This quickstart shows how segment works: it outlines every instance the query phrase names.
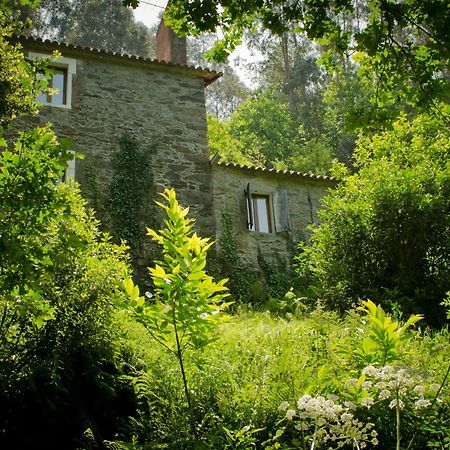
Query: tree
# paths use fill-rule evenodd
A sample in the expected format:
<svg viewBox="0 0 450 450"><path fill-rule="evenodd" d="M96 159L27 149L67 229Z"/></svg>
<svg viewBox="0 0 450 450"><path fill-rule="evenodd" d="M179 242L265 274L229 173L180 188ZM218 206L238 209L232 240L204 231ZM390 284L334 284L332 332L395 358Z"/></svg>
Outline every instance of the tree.
<svg viewBox="0 0 450 450"><path fill-rule="evenodd" d="M383 100L393 101L400 95L408 102L424 108L432 107L448 119L448 109L438 103L443 100L447 102L450 89L448 70L450 51L450 11L446 0L409 0L402 2L394 0L380 0L361 2L353 0L344 0L337 2L318 0L291 1L279 0L224 0L198 1L172 0L165 14L166 21L178 34L212 32L219 28L223 31L225 37L210 51L210 57L222 60L240 43L245 29L254 27L256 23L261 23L263 27L279 35L294 28L304 31L310 37L329 47L328 64L334 64L333 55L341 55L346 58L352 57L358 62L361 72L376 81L388 95ZM136 6L140 0L124 0L124 4ZM352 26L347 25L353 19Z"/></svg>
<svg viewBox="0 0 450 450"><path fill-rule="evenodd" d="M0 3L0 135L3 128L10 124L17 117L26 114L32 114L37 112L37 104L34 99L46 86L45 79L38 81L36 75L38 66L33 65L26 60L20 46L12 41L13 34L26 32L29 27L29 22L20 20L21 18L20 10L11 8L13 2L5 1ZM33 2L22 0L17 6L28 4ZM42 72L44 69L41 65L39 68Z"/></svg>
<svg viewBox="0 0 450 450"><path fill-rule="evenodd" d="M211 157L218 154L222 160L239 164L250 165L256 162L249 157L250 156L244 154L240 141L231 135L229 127L229 121L222 121L210 115L207 116L208 136L208 145Z"/></svg>
<svg viewBox="0 0 450 450"><path fill-rule="evenodd" d="M0 447L36 448L36 443L48 449L77 447L86 428L90 426L96 436L111 437L117 432L120 420L132 411L121 403L123 388L119 378L118 353L112 338L118 334L113 322L113 300L122 293L119 288L122 277L127 277L126 248L109 244L108 238L98 231L98 223L85 205L75 185L59 182L69 159L73 158L66 143L59 143L48 126L19 134L15 142L6 142L0 128L0 401L2 405L0 412ZM45 71L43 66L36 66L27 61L18 44L14 42L13 33L28 29L21 19L21 12L12 9L10 5L26 7L38 3L26 0L20 2L2 1L0 8L0 122L2 126L10 125L16 117L37 112L35 97L47 83L37 78L38 70Z"/></svg>
<svg viewBox="0 0 450 450"><path fill-rule="evenodd" d="M212 332L217 325L226 318L222 313L230 304L222 301L226 296L226 279L215 282L205 271L207 251L212 245L208 238L202 238L192 231L195 220L186 218L189 208L182 208L177 200L175 190L166 189L162 196L166 203L156 202L166 213L165 227L158 232L147 228L150 237L162 247L162 260L156 262L154 267L149 269L154 286L155 299L146 302L144 297L139 295L139 289L130 279L124 280L124 287L130 299L128 310L156 341L177 358L182 376L185 394L189 409L192 415L192 402L185 367L186 352L190 349L202 349L213 339ZM195 433L195 423L191 424Z"/></svg>
<svg viewBox="0 0 450 450"><path fill-rule="evenodd" d="M393 129L373 136L367 135L360 138L354 155L357 172L351 175L344 171L341 183L324 200L325 208L320 212L321 224L314 229L311 247L306 248L301 258L303 262L301 272L312 271L319 294L331 306L344 309L357 298L370 298L389 307L395 302L400 303L404 311L423 312L428 321L436 323L443 320L439 305L443 300L450 284L450 267L449 263L450 245L450 175L449 166L450 130L437 119L419 115L412 123L404 117L395 123Z"/></svg>
<svg viewBox="0 0 450 450"><path fill-rule="evenodd" d="M202 67L207 65L212 69L224 74L206 89L206 106L207 112L217 118L225 119L250 95L250 90L240 79L230 64L226 61L221 63L208 61L204 58L206 50L218 40L217 34L205 34L198 37L189 37L187 44L187 56L189 64L200 66Z"/></svg>
<svg viewBox="0 0 450 450"><path fill-rule="evenodd" d="M326 173L331 166L331 155L329 149L317 142L305 142L303 128L293 117L290 112L288 103L279 95L273 94L266 90L244 101L223 125L221 131L218 122L209 120L211 131L209 138L211 148L224 155L226 160L231 160L237 163L243 163L247 162L259 166L265 165L282 169L296 170L305 172Z"/></svg>
<svg viewBox="0 0 450 450"><path fill-rule="evenodd" d="M117 52L124 52L149 57L154 55L155 34L150 31L144 24L135 21L132 10L123 7L120 0L41 0L38 9L32 10L31 15L33 22L35 34L43 38L52 38L59 41Z"/></svg>

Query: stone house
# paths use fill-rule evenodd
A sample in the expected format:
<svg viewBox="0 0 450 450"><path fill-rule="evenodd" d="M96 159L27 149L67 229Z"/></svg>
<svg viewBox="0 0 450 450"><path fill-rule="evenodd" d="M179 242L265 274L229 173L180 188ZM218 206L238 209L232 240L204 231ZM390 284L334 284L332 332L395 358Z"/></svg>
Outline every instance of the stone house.
<svg viewBox="0 0 450 450"><path fill-rule="evenodd" d="M162 191L166 186L175 188L181 203L190 207L200 233L219 240L223 231L223 213L231 215L233 227L232 233L244 261L258 270L257 255L262 252L269 260L275 258L288 264L290 251L294 242L307 237L307 226L317 220L316 212L321 198L333 181L330 177L279 171L221 163L214 158L210 161L208 150L205 102L205 88L222 74L216 72L186 65L186 44L162 24L157 35L157 56L155 60L33 38L20 38L24 49L30 59L45 58L56 49L62 56L53 65L55 69L51 84L59 93L38 99L45 105L38 116L30 119L35 125L51 122L59 136L70 138L76 151L85 154L85 158L69 166L69 174L82 184L86 182L88 164L93 166L100 185L106 185L111 176L110 160L112 152L116 151L120 137L126 133L136 138L142 147L152 145L157 149L152 161L155 191Z"/></svg>

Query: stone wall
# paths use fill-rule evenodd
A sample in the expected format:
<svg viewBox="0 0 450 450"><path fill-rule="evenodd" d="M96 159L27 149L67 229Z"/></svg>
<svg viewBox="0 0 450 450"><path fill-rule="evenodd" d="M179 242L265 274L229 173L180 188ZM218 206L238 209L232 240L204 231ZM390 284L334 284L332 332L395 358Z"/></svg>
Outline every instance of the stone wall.
<svg viewBox="0 0 450 450"><path fill-rule="evenodd" d="M223 212L229 214L233 222L233 238L243 263L257 271L261 271L258 262L258 252L262 255L266 263L289 268L295 246L300 240L308 241L310 234L308 226L314 223L318 223L317 211L320 207L320 201L329 187L333 186L334 182L330 177L312 176L294 173L271 171L220 163L213 163L213 188L215 219L217 227L216 232L216 241L219 242L223 228ZM279 232L264 233L247 230L247 209L244 191L249 183L252 194L268 194L272 197L278 191L283 190L287 191L290 230ZM218 248L220 253L220 244Z"/></svg>
<svg viewBox="0 0 450 450"><path fill-rule="evenodd" d="M158 192L170 187L175 188L182 204L190 206L192 215L196 218L198 227L203 235L213 235L215 226L212 210L212 178L208 154L204 92L205 78L216 73L196 69L115 55L71 46L59 46L62 56L76 59L76 74L73 79L72 109L67 109L50 106L43 107L39 116L30 119L33 125L52 122L58 136L71 138L75 151L85 154L85 159L76 161L76 180L85 184L85 172L88 165L94 166L96 177L104 188L111 176L110 161L111 153L117 150L120 137L124 132L137 139L141 148L154 145L156 150L153 160L155 185ZM31 40L23 44L26 51L50 53L55 46Z"/></svg>

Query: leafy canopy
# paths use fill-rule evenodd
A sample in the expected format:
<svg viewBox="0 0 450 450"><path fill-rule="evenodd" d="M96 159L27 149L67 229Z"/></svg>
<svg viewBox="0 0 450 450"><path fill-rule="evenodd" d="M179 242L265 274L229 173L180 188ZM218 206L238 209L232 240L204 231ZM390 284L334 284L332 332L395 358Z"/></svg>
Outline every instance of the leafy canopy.
<svg viewBox="0 0 450 450"><path fill-rule="evenodd" d="M288 105L281 96L264 91L243 102L225 123L212 118L208 120L208 131L210 148L213 153L217 152L226 160L241 164L248 163L259 166L263 165L285 170L312 171L316 173L327 173L331 166L331 154L328 148L313 141L306 142L303 128L295 119L291 113Z"/></svg>
<svg viewBox="0 0 450 450"><path fill-rule="evenodd" d="M167 24L180 34L198 34L219 29L223 32L223 37L210 52L209 57L222 61L241 43L244 29L252 29L258 22L277 35L293 29L307 33L308 37L316 40L327 47L328 51L323 60L329 65L334 65L334 55L354 58L360 64L361 72L376 78L393 100L400 94L409 102L420 105L436 106L436 100L448 99L450 82L447 73L450 54L450 11L447 0L408 0L400 2L393 0L356 1L352 0L331 1L315 0L292 1L280 0L219 0L201 1L173 0L169 4L164 16ZM140 0L123 0L124 4L136 6Z"/></svg>

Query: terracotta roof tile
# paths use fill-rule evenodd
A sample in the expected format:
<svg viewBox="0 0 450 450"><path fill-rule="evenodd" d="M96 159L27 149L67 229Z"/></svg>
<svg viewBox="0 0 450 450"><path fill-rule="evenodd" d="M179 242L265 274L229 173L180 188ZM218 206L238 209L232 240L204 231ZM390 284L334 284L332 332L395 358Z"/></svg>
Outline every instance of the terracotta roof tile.
<svg viewBox="0 0 450 450"><path fill-rule="evenodd" d="M283 170L273 168L269 168L246 165L241 165L234 163L222 161L214 161L214 158L211 162L219 166L255 172L270 174L300 177L300 178L317 181L337 182L336 178L330 176L322 175L318 175L311 173L307 173L295 171Z"/></svg>
<svg viewBox="0 0 450 450"><path fill-rule="evenodd" d="M91 53L120 58L133 61L140 61L152 64L177 68L187 70L198 73L198 75L204 79L206 86L222 76L222 72L218 72L197 66L187 65L182 65L136 55L123 52L117 52L79 45L56 41L57 40L44 39L32 36L21 35L18 38L21 43L25 43L29 42L53 48L58 47L59 49L66 48L72 50L76 50L85 51Z"/></svg>

